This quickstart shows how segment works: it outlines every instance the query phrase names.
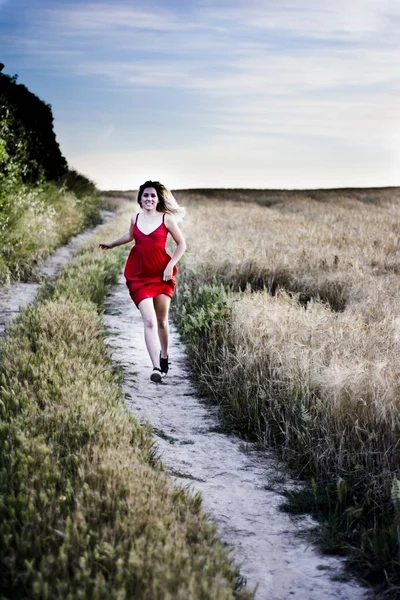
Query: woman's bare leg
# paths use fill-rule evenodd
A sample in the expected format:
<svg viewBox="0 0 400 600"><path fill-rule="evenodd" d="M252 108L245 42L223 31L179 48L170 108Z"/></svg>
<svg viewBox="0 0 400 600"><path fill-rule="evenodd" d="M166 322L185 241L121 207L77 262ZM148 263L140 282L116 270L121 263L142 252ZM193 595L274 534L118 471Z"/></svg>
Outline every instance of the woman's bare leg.
<svg viewBox="0 0 400 600"><path fill-rule="evenodd" d="M157 327L157 320L155 308L153 302L153 298L146 298L141 301L138 307L140 311L144 325L144 334L146 346L154 367L160 368L160 342Z"/></svg>
<svg viewBox="0 0 400 600"><path fill-rule="evenodd" d="M158 330L158 335L161 346L161 355L163 359L168 357L169 327L168 317L171 299L168 295L163 294L153 298L155 312L157 320Z"/></svg>

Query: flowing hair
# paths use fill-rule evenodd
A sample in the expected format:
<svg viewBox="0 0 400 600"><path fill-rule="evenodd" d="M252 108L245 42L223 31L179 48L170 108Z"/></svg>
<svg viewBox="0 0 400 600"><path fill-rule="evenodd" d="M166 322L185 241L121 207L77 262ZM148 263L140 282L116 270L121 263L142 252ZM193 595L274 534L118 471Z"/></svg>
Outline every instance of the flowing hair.
<svg viewBox="0 0 400 600"><path fill-rule="evenodd" d="M185 214L185 208L180 206L173 195L170 190L165 187L161 182L148 180L139 187L137 198L138 205L142 208L142 203L141 201L144 190L151 187L156 190L159 201L156 210L159 212L165 213L173 215L178 223L182 221Z"/></svg>

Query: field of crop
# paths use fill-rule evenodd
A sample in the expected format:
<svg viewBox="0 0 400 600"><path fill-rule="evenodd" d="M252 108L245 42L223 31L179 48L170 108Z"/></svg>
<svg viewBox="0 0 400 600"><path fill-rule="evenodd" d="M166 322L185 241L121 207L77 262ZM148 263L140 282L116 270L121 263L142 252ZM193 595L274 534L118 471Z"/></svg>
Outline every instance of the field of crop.
<svg viewBox="0 0 400 600"><path fill-rule="evenodd" d="M327 549L352 551L352 559L366 578L389 581L394 591L399 584L400 497L400 188L298 192L243 190L193 190L176 192L177 199L187 208L184 230L189 249L181 266L175 308L176 317L189 349L189 355L201 389L221 404L223 417L228 426L266 445L274 444L290 464L313 483L306 507L325 515L324 542Z"/></svg>

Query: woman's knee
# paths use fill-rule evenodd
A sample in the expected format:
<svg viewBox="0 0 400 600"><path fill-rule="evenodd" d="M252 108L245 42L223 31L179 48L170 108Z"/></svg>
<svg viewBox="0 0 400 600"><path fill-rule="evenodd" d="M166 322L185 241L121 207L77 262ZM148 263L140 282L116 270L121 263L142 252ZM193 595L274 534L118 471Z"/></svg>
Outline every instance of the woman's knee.
<svg viewBox="0 0 400 600"><path fill-rule="evenodd" d="M155 317L147 316L143 318L144 327L147 329L155 329L157 325L157 322Z"/></svg>
<svg viewBox="0 0 400 600"><path fill-rule="evenodd" d="M159 330L160 329L167 329L168 327L168 319L164 318L157 318L157 322Z"/></svg>

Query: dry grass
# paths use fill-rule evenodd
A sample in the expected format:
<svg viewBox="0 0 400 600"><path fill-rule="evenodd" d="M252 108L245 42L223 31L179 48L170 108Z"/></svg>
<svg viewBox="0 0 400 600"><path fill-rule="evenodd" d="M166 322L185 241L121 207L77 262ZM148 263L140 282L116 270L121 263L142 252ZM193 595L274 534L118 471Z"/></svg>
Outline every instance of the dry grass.
<svg viewBox="0 0 400 600"><path fill-rule="evenodd" d="M138 193L134 192L104 191L106 192L102 192L103 208L113 211L119 210L120 212L122 206L130 206L131 215L139 208L135 200ZM129 222L129 216L128 218L128 224Z"/></svg>
<svg viewBox="0 0 400 600"><path fill-rule="evenodd" d="M321 201L294 193L270 206L263 206L243 201L243 192L239 194L240 201L232 194L234 201L220 201L217 191L213 200L193 193L186 196L181 192L178 196L189 209L185 227L191 250L186 259L187 268L202 269L202 281L217 280L237 290L249 285L254 289L266 288L273 293L279 286L303 294L305 300L317 296L328 302L335 310L343 309L352 295L362 286L362 291L353 299L357 301L362 297L367 279L372 289L380 276L392 277L400 273L399 224L399 193L385 194L373 204L350 197L340 195L330 200ZM249 198L257 202L257 190Z"/></svg>
<svg viewBox="0 0 400 600"><path fill-rule="evenodd" d="M180 201L189 208L184 227L189 249L181 270L177 314L188 341L192 343L191 354L203 386L221 402L232 425L266 443L278 444L288 459L325 486L344 480L351 490L352 518L346 526L367 534L368 542L363 542L371 570L383 568L389 572L398 567L398 548L397 529L400 525L400 502L389 502L393 479L400 466L400 280L400 193L395 190L316 194L312 198L306 193L271 193L223 191L221 200L218 191L180 193ZM228 295L216 310L215 291L201 286L221 283L228 289L242 292ZM384 527L388 538L381 544ZM214 318L206 320L213 309Z"/></svg>

